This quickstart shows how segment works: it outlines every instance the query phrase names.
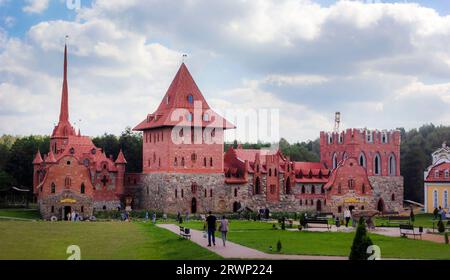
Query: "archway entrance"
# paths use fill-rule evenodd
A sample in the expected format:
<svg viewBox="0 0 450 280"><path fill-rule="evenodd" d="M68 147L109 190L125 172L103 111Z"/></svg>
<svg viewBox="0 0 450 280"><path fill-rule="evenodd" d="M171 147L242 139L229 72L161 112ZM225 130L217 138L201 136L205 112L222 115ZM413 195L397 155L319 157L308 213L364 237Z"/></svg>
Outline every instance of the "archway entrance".
<svg viewBox="0 0 450 280"><path fill-rule="evenodd" d="M233 212L237 212L241 207L240 203L236 201L233 203Z"/></svg>
<svg viewBox="0 0 450 280"><path fill-rule="evenodd" d="M380 198L377 204L377 210L381 212L384 212L385 210L385 206L384 202L382 198Z"/></svg>
<svg viewBox="0 0 450 280"><path fill-rule="evenodd" d="M322 210L322 204L321 200L317 200L316 205L316 210L317 212L321 212Z"/></svg>
<svg viewBox="0 0 450 280"><path fill-rule="evenodd" d="M193 214L197 212L197 202L195 196L193 199L192 197L191 206L191 213Z"/></svg>
<svg viewBox="0 0 450 280"><path fill-rule="evenodd" d="M69 206L64 206L62 216L63 214L63 219L67 221L68 219L69 221L68 214L69 213L71 213L71 207Z"/></svg>

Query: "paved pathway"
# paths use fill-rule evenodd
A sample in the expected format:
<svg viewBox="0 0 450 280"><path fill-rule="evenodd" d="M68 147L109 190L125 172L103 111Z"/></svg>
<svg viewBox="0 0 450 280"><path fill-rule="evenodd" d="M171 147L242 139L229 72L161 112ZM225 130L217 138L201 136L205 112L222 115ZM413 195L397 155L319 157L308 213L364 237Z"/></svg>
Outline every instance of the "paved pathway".
<svg viewBox="0 0 450 280"><path fill-rule="evenodd" d="M216 246L207 247L207 240L203 236L203 232L196 230L191 229L191 241L225 258L242 259L257 259L300 260L347 260L347 257L335 256L320 256L298 255L269 254L228 241L227 240L226 247L223 247L221 239L216 232ZM179 226L172 224L157 224L157 226L169 230L176 234L179 234Z"/></svg>

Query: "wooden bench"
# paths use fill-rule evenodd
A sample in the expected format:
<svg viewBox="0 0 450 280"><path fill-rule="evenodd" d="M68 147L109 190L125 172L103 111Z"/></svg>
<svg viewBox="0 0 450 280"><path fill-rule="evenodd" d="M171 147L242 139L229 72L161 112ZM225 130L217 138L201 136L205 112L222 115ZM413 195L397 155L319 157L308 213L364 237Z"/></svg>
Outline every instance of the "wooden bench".
<svg viewBox="0 0 450 280"><path fill-rule="evenodd" d="M399 225L410 225L411 223L411 218L408 216L388 216L388 225L394 225L392 224Z"/></svg>
<svg viewBox="0 0 450 280"><path fill-rule="evenodd" d="M326 219L330 219L334 218L334 214L331 212L322 212L318 214L317 217L317 218Z"/></svg>
<svg viewBox="0 0 450 280"><path fill-rule="evenodd" d="M330 230L331 228L332 227L328 224L328 220L326 219L320 219L315 218L315 219L308 218L304 220L305 225L307 228L312 227L310 224L314 225L314 224L318 225L318 224L322 225L326 225L327 229Z"/></svg>
<svg viewBox="0 0 450 280"><path fill-rule="evenodd" d="M191 238L190 230L191 229L180 226L180 236L184 238L189 239Z"/></svg>
<svg viewBox="0 0 450 280"><path fill-rule="evenodd" d="M408 225L400 224L399 227L400 231L400 235L404 237L405 237L408 235L412 235L414 238L414 240L416 236L420 236L420 239L422 239L423 228L421 227L419 227L419 232L416 232L413 225Z"/></svg>

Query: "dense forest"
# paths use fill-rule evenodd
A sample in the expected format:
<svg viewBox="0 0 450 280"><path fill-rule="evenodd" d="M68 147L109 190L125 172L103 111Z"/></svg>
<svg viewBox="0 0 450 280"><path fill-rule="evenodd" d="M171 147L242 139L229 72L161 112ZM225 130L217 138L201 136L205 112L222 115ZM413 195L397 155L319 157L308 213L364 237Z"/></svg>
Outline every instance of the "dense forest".
<svg viewBox="0 0 450 280"><path fill-rule="evenodd" d="M423 173L426 167L431 164L431 153L445 142L450 140L450 127L428 124L417 129L407 130L400 128L402 138L401 151L401 173L404 178L405 190L405 199L423 202ZM27 136L23 137L4 135L0 138L0 189L15 186L28 187L32 186L32 179L33 169L32 162L35 154L38 149L43 153L49 152L49 136ZM130 128L126 128L120 136L105 133L92 139L96 146L102 148L109 155L116 157L121 148L127 160L127 172L140 172L142 168L142 138L140 133L133 132ZM279 145L281 151L295 161L319 161L319 152L320 148L318 139L312 141L291 143L281 138ZM243 148L262 148L270 146L266 143L242 143ZM232 146L237 147L237 141L225 144L225 150Z"/></svg>

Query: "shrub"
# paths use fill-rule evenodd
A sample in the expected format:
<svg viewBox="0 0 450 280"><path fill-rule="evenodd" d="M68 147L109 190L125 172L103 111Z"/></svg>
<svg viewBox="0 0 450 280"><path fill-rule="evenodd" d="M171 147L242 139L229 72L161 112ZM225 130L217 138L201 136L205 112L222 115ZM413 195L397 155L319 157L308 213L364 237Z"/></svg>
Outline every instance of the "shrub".
<svg viewBox="0 0 450 280"><path fill-rule="evenodd" d="M272 224L272 229L274 230L278 229L277 228L275 224Z"/></svg>
<svg viewBox="0 0 450 280"><path fill-rule="evenodd" d="M414 222L415 221L415 217L412 207L410 213L410 218L411 222Z"/></svg>
<svg viewBox="0 0 450 280"><path fill-rule="evenodd" d="M349 258L351 260L367 260L370 255L370 254L367 253L367 248L371 245L373 244L370 238L367 233L365 222L364 218L360 218L358 225L353 242Z"/></svg>
<svg viewBox="0 0 450 280"><path fill-rule="evenodd" d="M280 252L282 249L282 244L280 240L278 240L277 245L277 252Z"/></svg>

